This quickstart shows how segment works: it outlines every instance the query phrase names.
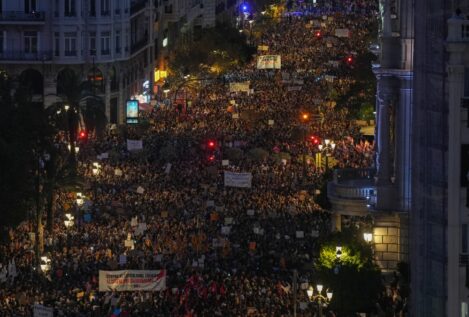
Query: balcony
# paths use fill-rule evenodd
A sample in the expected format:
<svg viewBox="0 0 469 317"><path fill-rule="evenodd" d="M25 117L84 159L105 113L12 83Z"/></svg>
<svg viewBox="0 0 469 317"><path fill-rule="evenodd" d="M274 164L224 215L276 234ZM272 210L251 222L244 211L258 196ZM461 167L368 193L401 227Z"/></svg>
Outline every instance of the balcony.
<svg viewBox="0 0 469 317"><path fill-rule="evenodd" d="M448 20L448 34L447 41L450 42L469 42L469 20L462 17L453 17Z"/></svg>
<svg viewBox="0 0 469 317"><path fill-rule="evenodd" d="M374 181L375 169L339 169L334 171L334 180L328 183L327 191L328 197L334 210L346 215L360 215L366 213L369 202L375 195L375 190L376 192Z"/></svg>
<svg viewBox="0 0 469 317"><path fill-rule="evenodd" d="M144 47L148 44L148 36L145 36L144 38L133 44L132 43L131 50L131 54L133 54L135 53Z"/></svg>
<svg viewBox="0 0 469 317"><path fill-rule="evenodd" d="M65 50L64 52L64 56L69 57L73 56L77 56L77 50Z"/></svg>
<svg viewBox="0 0 469 317"><path fill-rule="evenodd" d="M148 0L134 0L136 1L132 1L130 9L130 15L133 15L142 10L145 8L147 1Z"/></svg>
<svg viewBox="0 0 469 317"><path fill-rule="evenodd" d="M0 23L9 22L14 22L15 24L19 22L25 22L40 23L42 24L45 20L45 12L41 11L37 11L29 13L27 13L19 11L4 11L0 13Z"/></svg>
<svg viewBox="0 0 469 317"><path fill-rule="evenodd" d="M0 60L5 61L50 61L52 58L52 51L42 51L31 53L27 53L23 51L2 51L4 52L0 52Z"/></svg>

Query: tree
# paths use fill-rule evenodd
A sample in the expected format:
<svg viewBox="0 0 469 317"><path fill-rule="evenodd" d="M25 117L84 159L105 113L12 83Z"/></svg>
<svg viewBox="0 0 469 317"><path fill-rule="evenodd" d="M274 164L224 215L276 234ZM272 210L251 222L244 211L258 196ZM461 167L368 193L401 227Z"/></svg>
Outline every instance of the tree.
<svg viewBox="0 0 469 317"><path fill-rule="evenodd" d="M368 313L374 310L383 286L381 280L381 273L378 267L373 263L371 246L365 243L357 230L347 229L346 231L333 233L322 243L319 257L316 263L316 267L320 281L333 291L333 297L329 308L338 312L340 316L354 316L355 313L362 312ZM341 246L341 253L337 254L337 246Z"/></svg>
<svg viewBox="0 0 469 317"><path fill-rule="evenodd" d="M44 171L45 169L44 178L44 194L46 202L47 230L52 234L56 205L57 195L59 191L78 191L84 187L84 179L73 171L67 161L66 158L68 154L66 149L54 147L48 149L49 159L45 162Z"/></svg>
<svg viewBox="0 0 469 317"><path fill-rule="evenodd" d="M33 180L34 161L32 158L32 131L25 126L26 121L36 119L29 116L25 117L21 115L27 109L16 107L15 96L10 94L14 88L12 81L5 74L0 72L0 166L0 194L2 225L15 225L24 219L33 206L34 185Z"/></svg>
<svg viewBox="0 0 469 317"><path fill-rule="evenodd" d="M170 59L170 68L175 72L183 75L190 74L199 74L205 72L215 72L218 74L245 64L250 60L255 50L246 44L246 39L243 33L241 35L237 29L227 24L222 23L210 28L206 28L199 30L195 30L193 36L194 41L186 45L179 43Z"/></svg>
<svg viewBox="0 0 469 317"><path fill-rule="evenodd" d="M70 146L70 162L74 170L76 170L76 154L75 147L77 140L77 134L80 126L84 126L88 133L94 132L99 136L104 130L107 120L104 110L105 106L101 98L92 93L92 84L88 81L83 82L80 76L70 69L65 69L59 74L58 83L57 94L60 100L47 108L50 119L54 122L56 127L67 132Z"/></svg>

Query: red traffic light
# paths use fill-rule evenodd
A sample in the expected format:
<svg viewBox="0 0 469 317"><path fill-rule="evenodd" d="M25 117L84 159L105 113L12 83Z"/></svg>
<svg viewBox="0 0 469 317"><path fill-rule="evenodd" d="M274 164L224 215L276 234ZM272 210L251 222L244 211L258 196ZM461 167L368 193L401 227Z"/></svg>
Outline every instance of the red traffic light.
<svg viewBox="0 0 469 317"><path fill-rule="evenodd" d="M315 145L319 144L319 142L320 142L318 137L314 136L310 136L310 139L311 143Z"/></svg>
<svg viewBox="0 0 469 317"><path fill-rule="evenodd" d="M211 162L215 161L215 155L211 155L208 157L208 161Z"/></svg>
<svg viewBox="0 0 469 317"><path fill-rule="evenodd" d="M83 140L87 139L87 132L85 130L81 130L79 133L79 139Z"/></svg>
<svg viewBox="0 0 469 317"><path fill-rule="evenodd" d="M321 32L320 31L316 31L315 34L316 37L319 38L321 37Z"/></svg>
<svg viewBox="0 0 469 317"><path fill-rule="evenodd" d="M347 58L346 56L346 61L348 64L352 64L353 62L353 57L352 56L348 56Z"/></svg>
<svg viewBox="0 0 469 317"><path fill-rule="evenodd" d="M215 148L216 144L216 142L212 140L208 141L208 147L212 149Z"/></svg>

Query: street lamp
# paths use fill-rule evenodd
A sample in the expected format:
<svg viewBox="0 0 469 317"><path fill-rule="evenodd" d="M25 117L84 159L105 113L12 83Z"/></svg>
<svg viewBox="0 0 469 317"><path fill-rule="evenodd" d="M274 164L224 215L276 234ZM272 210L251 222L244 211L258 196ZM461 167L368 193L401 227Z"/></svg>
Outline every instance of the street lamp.
<svg viewBox="0 0 469 317"><path fill-rule="evenodd" d="M75 153L78 153L80 149L78 146L73 147L75 148ZM71 150L71 146L69 143L67 147L70 152Z"/></svg>
<svg viewBox="0 0 469 317"><path fill-rule="evenodd" d="M72 214L68 213L66 214L65 215L66 220L64 220L64 224L66 228L71 228L69 227L73 226L74 222L74 216L73 218Z"/></svg>
<svg viewBox="0 0 469 317"><path fill-rule="evenodd" d="M340 246L336 246L336 257L339 261L342 255L342 247Z"/></svg>
<svg viewBox="0 0 469 317"><path fill-rule="evenodd" d="M306 153L307 149L306 132L308 127L307 125L309 121L310 115L309 117L309 113L302 113L300 117L300 119L303 124L302 142L303 146L303 162L302 160L303 168L303 185L305 185L306 181Z"/></svg>
<svg viewBox="0 0 469 317"><path fill-rule="evenodd" d="M372 241L373 237L372 233L366 232L363 234L364 240L368 243L370 243Z"/></svg>
<svg viewBox="0 0 469 317"><path fill-rule="evenodd" d="M323 144L320 144L319 143L318 148L320 152L325 154L326 172L328 169L328 157L331 156L331 155L334 150L336 146L336 145L333 141L329 139L325 139Z"/></svg>
<svg viewBox="0 0 469 317"><path fill-rule="evenodd" d="M98 162L93 162L92 167L93 165L92 172L94 176L95 176L99 175L101 166Z"/></svg>
<svg viewBox="0 0 469 317"><path fill-rule="evenodd" d="M41 256L40 261L41 262L40 267L42 272L47 273L50 269L51 268L50 266L51 260L46 256Z"/></svg>
<svg viewBox="0 0 469 317"><path fill-rule="evenodd" d="M312 302L318 304L318 309L319 317L323 317L322 309L323 307L327 307L332 299L333 293L332 291L326 291L326 296L323 295L322 292L324 288L322 284L317 284L316 287L317 291L316 295L313 286L310 286L308 290L306 291L309 299Z"/></svg>

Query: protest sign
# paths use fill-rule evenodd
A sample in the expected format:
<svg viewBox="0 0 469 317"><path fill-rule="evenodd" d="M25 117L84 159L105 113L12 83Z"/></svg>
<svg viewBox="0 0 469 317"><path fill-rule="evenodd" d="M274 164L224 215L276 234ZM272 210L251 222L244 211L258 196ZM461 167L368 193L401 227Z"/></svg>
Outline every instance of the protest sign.
<svg viewBox="0 0 469 317"><path fill-rule="evenodd" d="M281 56L279 55L262 55L257 57L257 69L281 69Z"/></svg>
<svg viewBox="0 0 469 317"><path fill-rule="evenodd" d="M252 174L250 173L238 173L226 171L224 173L224 185L227 187L251 188L252 178Z"/></svg>
<svg viewBox="0 0 469 317"><path fill-rule="evenodd" d="M135 140L127 139L127 150L129 151L133 151L142 150L143 148L143 141L141 140Z"/></svg>
<svg viewBox="0 0 469 317"><path fill-rule="evenodd" d="M131 270L109 271L105 271L99 270L99 292L114 291L163 291L166 287L166 274L165 270Z"/></svg>
<svg viewBox="0 0 469 317"><path fill-rule="evenodd" d="M38 304L34 304L33 309L33 316L36 317L53 317L54 315L54 309L50 307L48 307Z"/></svg>

